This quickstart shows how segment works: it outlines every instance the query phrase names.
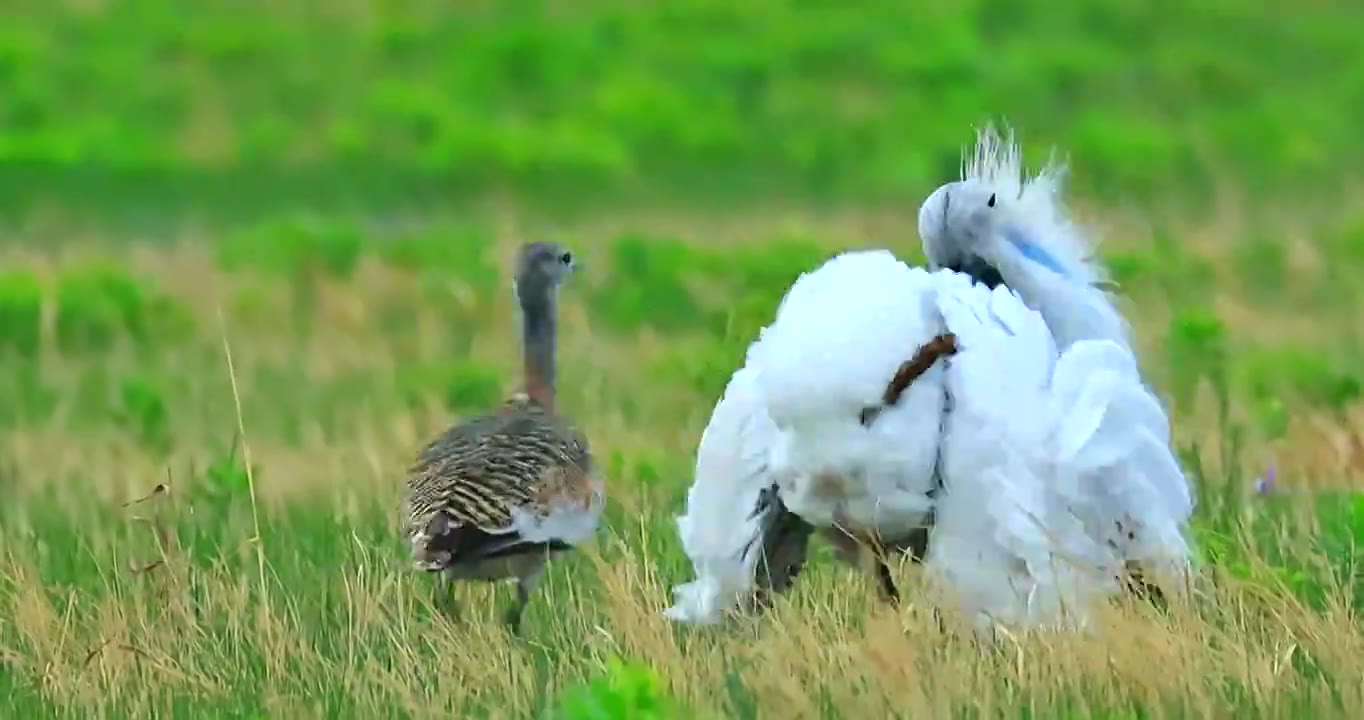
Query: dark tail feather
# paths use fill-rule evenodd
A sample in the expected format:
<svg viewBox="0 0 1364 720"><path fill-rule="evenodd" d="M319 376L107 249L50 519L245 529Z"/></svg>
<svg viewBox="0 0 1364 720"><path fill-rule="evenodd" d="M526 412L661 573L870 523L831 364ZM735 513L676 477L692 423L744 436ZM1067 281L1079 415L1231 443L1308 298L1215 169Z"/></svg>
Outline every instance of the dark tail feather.
<svg viewBox="0 0 1364 720"><path fill-rule="evenodd" d="M1126 571L1123 583L1126 591L1138 599L1152 604L1157 610L1164 611L1168 606L1168 602L1161 588L1157 585L1151 583L1146 580L1140 567L1129 561L1126 565Z"/></svg>
<svg viewBox="0 0 1364 720"><path fill-rule="evenodd" d="M455 566L469 562L475 562L517 555L567 551L572 549L571 545L558 540L543 542L526 541L519 533L490 533L473 526L457 526L448 524L438 528L427 543L426 552L433 556L447 557L446 566Z"/></svg>
<svg viewBox="0 0 1364 720"><path fill-rule="evenodd" d="M777 486L773 485L761 492L752 516L762 516L758 547L747 550L759 552L755 582L757 588L754 600L757 607L762 610L769 606L773 595L787 591L804 566L807 556L809 539L814 531L814 527L786 508L779 495Z"/></svg>

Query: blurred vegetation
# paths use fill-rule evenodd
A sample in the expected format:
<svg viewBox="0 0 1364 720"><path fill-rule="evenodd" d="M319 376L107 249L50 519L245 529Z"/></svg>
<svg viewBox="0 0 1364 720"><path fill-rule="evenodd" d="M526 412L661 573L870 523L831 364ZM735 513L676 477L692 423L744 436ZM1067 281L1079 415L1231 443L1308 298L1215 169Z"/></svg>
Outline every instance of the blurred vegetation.
<svg viewBox="0 0 1364 720"><path fill-rule="evenodd" d="M560 712L552 717L567 720L663 720L680 716L661 691L658 675L646 666L625 663L613 658L604 673L585 684L569 688L561 702Z"/></svg>
<svg viewBox="0 0 1364 720"><path fill-rule="evenodd" d="M189 15L169 0L133 0L74 4L13 0L0 32L0 208L56 197L69 202L199 208L332 201L380 203L433 202L497 192L597 206L626 197L725 199L801 196L813 201L907 201L954 172L971 124L1002 117L1023 128L1034 148L1055 144L1084 161L1079 181L1087 193L1177 196L1233 175L1255 191L1333 188L1341 170L1364 160L1364 55L1358 51L1364 5L1307 2L1288 12L1263 0L1015 2L968 0L929 7L886 0L850 4L803 0L672 0L642 5L598 0L464 3L457 9L425 1L342 4L209 0Z"/></svg>

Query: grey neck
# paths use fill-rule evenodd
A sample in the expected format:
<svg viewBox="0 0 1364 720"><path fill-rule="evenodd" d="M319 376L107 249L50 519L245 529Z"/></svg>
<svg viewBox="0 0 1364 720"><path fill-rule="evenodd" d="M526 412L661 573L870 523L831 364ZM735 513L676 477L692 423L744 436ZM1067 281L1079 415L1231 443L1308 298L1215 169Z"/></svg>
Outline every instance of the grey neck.
<svg viewBox="0 0 1364 720"><path fill-rule="evenodd" d="M553 409L555 393L556 353L556 299L553 289L545 288L538 292L529 292L520 298L526 392L534 400L548 409Z"/></svg>

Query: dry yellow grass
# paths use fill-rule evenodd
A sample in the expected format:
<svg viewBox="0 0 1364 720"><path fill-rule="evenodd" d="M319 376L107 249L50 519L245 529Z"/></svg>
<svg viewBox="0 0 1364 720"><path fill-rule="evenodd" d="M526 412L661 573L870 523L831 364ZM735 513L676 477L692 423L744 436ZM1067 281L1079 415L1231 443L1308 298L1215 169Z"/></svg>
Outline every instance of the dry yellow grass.
<svg viewBox="0 0 1364 720"><path fill-rule="evenodd" d="M96 360L46 357L43 371L60 393L50 419L0 433L0 476L6 507L0 537L0 688L10 690L14 711L65 716L520 717L543 711L563 688L598 673L613 656L652 665L671 696L695 717L986 717L1364 717L1364 637L1345 585L1333 586L1315 564L1338 566L1304 525L1285 525L1271 559L1262 538L1232 537L1226 545L1241 567L1204 578L1194 598L1165 615L1134 606L1106 610L1092 635L1003 636L987 646L963 632L939 635L921 592L898 614L879 606L860 577L826 560L818 562L790 596L762 618L709 629L673 628L660 614L670 586L688 575L670 524L681 504L695 444L713 403L655 369L685 338L611 336L596 325L576 289L565 291L562 373L566 408L580 419L611 474L612 520L593 548L558 566L529 611L525 641L510 638L496 621L505 589L461 588L468 616L454 625L429 616L430 581L409 571L389 526L402 469L422 441L449 418L438 402L404 408L391 399L394 369L415 362L442 362L452 334L442 302L459 303L457 288L433 299L404 274L366 262L352 280L322 286L312 335L300 341L286 322L291 293L276 279L220 272L202 251L185 244L136 244L123 261L185 303L199 323L198 344L147 359L124 350ZM1358 487L1362 408L1357 402L1342 415L1296 407L1285 440L1246 448L1241 459L1253 469L1274 457L1287 490ZM89 418L90 400L75 389L92 366L150 374L166 381L171 440L165 453L147 448L115 415ZM796 226L833 248L890 238L903 249L915 242L909 218L772 218L752 226L689 224L687 236L717 240L767 236ZM1292 309L1242 311L1247 291L1222 277L1207 290L1235 337L1330 336L1361 309L1353 304L1307 318ZM257 546L248 498L207 499L195 490L205 465L222 456L240 419L250 448L263 525ZM489 367L516 368L508 292L490 299L468 353ZM1177 422L1180 441L1201 440L1209 475L1232 483L1216 455L1225 431L1204 402ZM1167 306L1149 299L1131 313L1150 365L1158 366ZM92 246L62 253L9 252L3 264L54 272L102 249ZM601 226L567 228L590 272L606 264ZM1228 245L1218 229L1192 229L1193 246L1217 262ZM216 321L222 309L243 408L237 416ZM400 341L386 322L383 307L404 308L416 330ZM1286 563L1311 577L1312 602L1277 569ZM509 222L497 249L504 256L523 226ZM161 482L170 490L125 509ZM1109 247L1138 247L1119 232ZM257 548L268 562L258 576ZM915 570L900 570L911 588Z"/></svg>

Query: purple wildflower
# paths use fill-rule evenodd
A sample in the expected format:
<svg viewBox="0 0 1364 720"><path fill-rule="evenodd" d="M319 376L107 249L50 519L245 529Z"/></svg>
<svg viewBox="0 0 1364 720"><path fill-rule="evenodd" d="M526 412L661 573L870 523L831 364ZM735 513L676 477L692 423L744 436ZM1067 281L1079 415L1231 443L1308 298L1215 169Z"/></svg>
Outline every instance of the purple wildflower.
<svg viewBox="0 0 1364 720"><path fill-rule="evenodd" d="M1254 494L1258 496L1267 496L1273 493L1275 489L1275 482L1277 475L1277 469L1276 464L1271 463L1265 473L1256 479L1254 483Z"/></svg>

